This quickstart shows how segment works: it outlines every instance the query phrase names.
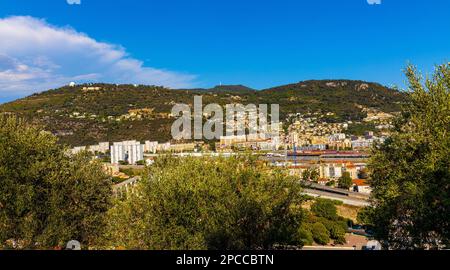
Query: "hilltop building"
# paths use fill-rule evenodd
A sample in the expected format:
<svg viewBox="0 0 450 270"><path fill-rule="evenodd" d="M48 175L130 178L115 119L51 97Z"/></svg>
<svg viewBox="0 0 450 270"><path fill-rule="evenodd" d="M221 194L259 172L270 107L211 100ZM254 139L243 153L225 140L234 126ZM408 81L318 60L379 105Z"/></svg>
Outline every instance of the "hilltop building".
<svg viewBox="0 0 450 270"><path fill-rule="evenodd" d="M97 87L91 86L89 87L83 87L82 90L83 92L94 91L98 91L103 89L101 87Z"/></svg>

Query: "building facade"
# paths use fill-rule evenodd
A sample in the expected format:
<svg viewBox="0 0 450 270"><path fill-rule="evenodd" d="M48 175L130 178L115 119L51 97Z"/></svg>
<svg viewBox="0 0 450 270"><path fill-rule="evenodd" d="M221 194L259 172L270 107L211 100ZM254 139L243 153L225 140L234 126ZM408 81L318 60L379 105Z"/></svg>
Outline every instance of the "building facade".
<svg viewBox="0 0 450 270"><path fill-rule="evenodd" d="M144 145L139 142L135 141L126 141L122 142L118 142L114 143L111 147L111 164L119 164L120 161L129 162L127 164L136 165L138 161L143 161L144 159L143 152L144 154Z"/></svg>

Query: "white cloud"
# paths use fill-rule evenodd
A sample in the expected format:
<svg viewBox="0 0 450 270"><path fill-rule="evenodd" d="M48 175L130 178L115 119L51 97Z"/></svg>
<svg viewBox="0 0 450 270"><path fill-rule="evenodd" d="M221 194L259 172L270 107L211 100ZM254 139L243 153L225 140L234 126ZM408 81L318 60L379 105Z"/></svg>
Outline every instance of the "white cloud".
<svg viewBox="0 0 450 270"><path fill-rule="evenodd" d="M0 97L20 96L65 85L71 81L84 82L132 83L158 85L174 88L194 86L195 76L144 66L143 62L129 56L124 48L120 46L97 41L90 37L71 28L64 28L53 26L42 20L31 17L10 17L0 20Z"/></svg>
<svg viewBox="0 0 450 270"><path fill-rule="evenodd" d="M380 5L382 1L383 0L367 0L367 3L370 5Z"/></svg>
<svg viewBox="0 0 450 270"><path fill-rule="evenodd" d="M67 3L70 5L75 5L73 4L80 5L81 4L81 0L67 0Z"/></svg>

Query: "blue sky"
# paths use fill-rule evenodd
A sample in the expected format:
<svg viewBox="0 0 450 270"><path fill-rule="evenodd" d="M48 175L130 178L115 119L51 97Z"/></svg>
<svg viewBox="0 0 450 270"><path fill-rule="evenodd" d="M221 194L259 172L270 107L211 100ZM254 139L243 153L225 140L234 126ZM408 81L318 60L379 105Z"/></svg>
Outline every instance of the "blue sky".
<svg viewBox="0 0 450 270"><path fill-rule="evenodd" d="M410 61L427 73L436 65L450 60L450 0L382 0L380 5L369 5L366 0L130 0L81 0L81 4L68 5L67 0L0 0L0 103L36 92L63 85L71 81L158 84L174 88L183 87L211 87L218 84L242 84L259 89L311 79L357 79L377 82L387 85L401 85L404 79L401 70Z"/></svg>

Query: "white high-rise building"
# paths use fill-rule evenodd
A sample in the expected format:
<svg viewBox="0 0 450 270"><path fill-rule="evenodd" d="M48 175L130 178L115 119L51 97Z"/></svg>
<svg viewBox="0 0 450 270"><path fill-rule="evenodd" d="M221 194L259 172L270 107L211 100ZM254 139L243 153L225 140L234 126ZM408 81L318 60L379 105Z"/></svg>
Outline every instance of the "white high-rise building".
<svg viewBox="0 0 450 270"><path fill-rule="evenodd" d="M101 152L105 153L109 150L110 146L110 143L108 142L100 142L98 146L100 151Z"/></svg>
<svg viewBox="0 0 450 270"><path fill-rule="evenodd" d="M145 142L144 151L147 152L156 153L157 151L158 142L154 141L147 141Z"/></svg>
<svg viewBox="0 0 450 270"><path fill-rule="evenodd" d="M139 142L135 141L125 141L123 142L118 142L114 143L111 147L111 164L117 164L121 161L127 161L129 164L134 165L139 161L145 160L143 155L144 151L144 145Z"/></svg>
<svg viewBox="0 0 450 270"><path fill-rule="evenodd" d="M89 146L89 151L93 153L99 152L100 153L106 153L109 149L110 151L109 142L102 142L97 145L93 145Z"/></svg>

